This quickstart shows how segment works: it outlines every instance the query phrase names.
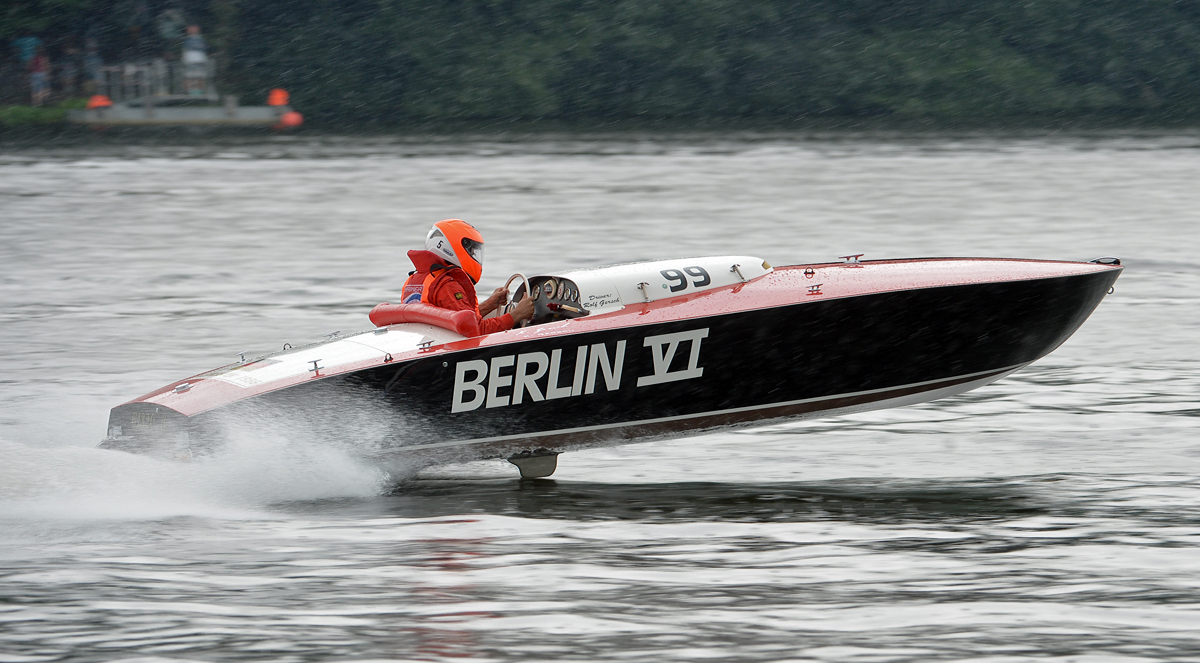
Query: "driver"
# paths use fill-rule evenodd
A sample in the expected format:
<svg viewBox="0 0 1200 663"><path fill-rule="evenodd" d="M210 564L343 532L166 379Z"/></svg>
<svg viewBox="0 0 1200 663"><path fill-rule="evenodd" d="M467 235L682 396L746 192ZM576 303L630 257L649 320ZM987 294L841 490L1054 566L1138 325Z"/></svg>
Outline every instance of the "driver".
<svg viewBox="0 0 1200 663"><path fill-rule="evenodd" d="M510 312L493 318L481 318L508 302L507 288L498 288L482 303L478 302L475 287L482 273L484 243L481 235L473 226L459 219L447 219L434 224L427 236L424 250L409 250L408 255L416 269L411 272L402 289L402 303L407 304L420 302L455 311L472 309L479 318L480 333L487 334L512 329L516 323L532 317L534 309L532 297L525 296Z"/></svg>

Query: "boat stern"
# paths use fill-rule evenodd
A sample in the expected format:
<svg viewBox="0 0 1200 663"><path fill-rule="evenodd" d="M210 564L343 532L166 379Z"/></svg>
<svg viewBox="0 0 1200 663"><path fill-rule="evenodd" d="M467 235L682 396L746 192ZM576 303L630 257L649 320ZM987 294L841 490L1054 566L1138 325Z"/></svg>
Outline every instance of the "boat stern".
<svg viewBox="0 0 1200 663"><path fill-rule="evenodd" d="M171 460L192 460L190 444L188 417L170 408L153 403L137 401L125 404L111 409L106 438L99 444L100 448L154 456Z"/></svg>

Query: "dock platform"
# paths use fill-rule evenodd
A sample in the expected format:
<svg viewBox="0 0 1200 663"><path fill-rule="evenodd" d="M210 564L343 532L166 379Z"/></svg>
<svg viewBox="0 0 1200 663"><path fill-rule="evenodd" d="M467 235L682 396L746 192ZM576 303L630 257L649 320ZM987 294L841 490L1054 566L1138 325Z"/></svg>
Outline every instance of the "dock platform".
<svg viewBox="0 0 1200 663"><path fill-rule="evenodd" d="M68 112L68 121L92 126L162 126L185 125L244 126L268 126L285 125L284 116L293 110L287 105L242 106L227 96L224 103L219 105L198 105L187 102L195 99L140 99L111 104L111 106L72 110Z"/></svg>

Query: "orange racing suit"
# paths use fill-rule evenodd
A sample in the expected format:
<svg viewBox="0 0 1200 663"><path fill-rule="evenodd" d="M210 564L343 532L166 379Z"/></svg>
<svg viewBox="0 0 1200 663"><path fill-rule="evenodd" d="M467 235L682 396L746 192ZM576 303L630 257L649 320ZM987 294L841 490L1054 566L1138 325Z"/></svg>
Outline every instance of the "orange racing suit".
<svg viewBox="0 0 1200 663"><path fill-rule="evenodd" d="M403 287L401 303L407 304L421 302L454 311L463 310L473 310L479 320L480 334L486 334L513 329L514 323L511 314L504 314L494 318L483 319L479 312L477 295L474 286L466 272L457 266L446 264L442 258L427 250L412 250L407 253L416 270L412 272Z"/></svg>

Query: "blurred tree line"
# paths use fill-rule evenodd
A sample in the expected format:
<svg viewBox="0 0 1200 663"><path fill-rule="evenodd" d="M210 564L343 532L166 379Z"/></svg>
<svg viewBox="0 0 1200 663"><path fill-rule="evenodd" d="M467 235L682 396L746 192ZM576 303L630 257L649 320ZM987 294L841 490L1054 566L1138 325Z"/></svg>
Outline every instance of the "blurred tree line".
<svg viewBox="0 0 1200 663"><path fill-rule="evenodd" d="M1036 116L1093 115L1195 117L1200 106L1200 0L656 0L39 0L8 0L0 15L0 37L7 41L24 30L35 30L47 43L88 34L101 40L107 61L164 45L138 45L150 28L137 26L174 9L202 26L218 61L220 87L251 102L273 86L285 87L306 117L333 123L399 123L415 120L554 119L595 121L631 118L717 119L870 116L974 120Z"/></svg>

